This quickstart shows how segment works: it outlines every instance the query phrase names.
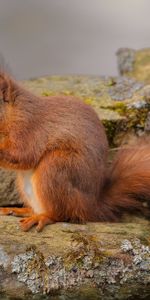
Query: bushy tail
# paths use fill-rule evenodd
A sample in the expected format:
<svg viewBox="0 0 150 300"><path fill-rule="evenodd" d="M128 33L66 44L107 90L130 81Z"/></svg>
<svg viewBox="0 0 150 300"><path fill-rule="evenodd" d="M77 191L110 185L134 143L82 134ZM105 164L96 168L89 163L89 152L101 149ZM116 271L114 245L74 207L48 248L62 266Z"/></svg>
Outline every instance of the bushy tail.
<svg viewBox="0 0 150 300"><path fill-rule="evenodd" d="M109 171L104 187L102 201L104 205L102 209L103 211L102 215L107 215L107 220L117 220L121 217L123 213L127 212L132 213L139 212L146 216L146 217L150 217L150 144L137 145L133 147L120 150L119 151Z"/></svg>

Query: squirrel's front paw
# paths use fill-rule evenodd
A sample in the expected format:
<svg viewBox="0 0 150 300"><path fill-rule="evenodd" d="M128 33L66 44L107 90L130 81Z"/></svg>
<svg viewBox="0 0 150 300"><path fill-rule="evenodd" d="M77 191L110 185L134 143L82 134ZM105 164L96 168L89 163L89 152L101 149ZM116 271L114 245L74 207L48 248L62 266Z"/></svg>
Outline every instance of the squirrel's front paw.
<svg viewBox="0 0 150 300"><path fill-rule="evenodd" d="M0 210L0 215L6 215L21 216L29 216L33 213L31 208L27 208L21 207L23 208L13 207L1 207Z"/></svg>
<svg viewBox="0 0 150 300"><path fill-rule="evenodd" d="M45 225L54 223L47 215L41 214L35 214L30 217L25 218L20 220L20 226L23 231L27 231L35 225L37 225L36 228L36 229L38 232L42 230L43 229Z"/></svg>

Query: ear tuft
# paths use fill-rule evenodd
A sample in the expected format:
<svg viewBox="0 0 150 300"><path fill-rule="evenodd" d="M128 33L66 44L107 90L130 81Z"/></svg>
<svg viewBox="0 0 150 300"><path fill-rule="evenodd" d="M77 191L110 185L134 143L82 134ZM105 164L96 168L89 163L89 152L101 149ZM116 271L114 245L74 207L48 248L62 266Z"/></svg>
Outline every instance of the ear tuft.
<svg viewBox="0 0 150 300"><path fill-rule="evenodd" d="M10 83L9 82L9 78L7 78L7 75L1 75L0 73L0 97L2 101L3 99L3 102L9 102L10 95L11 89Z"/></svg>
<svg viewBox="0 0 150 300"><path fill-rule="evenodd" d="M16 90L14 82L9 76L10 75L4 74L2 75L0 72L0 98L1 102L14 103L16 96Z"/></svg>
<svg viewBox="0 0 150 300"><path fill-rule="evenodd" d="M10 69L4 58L2 54L0 52L0 97L1 101L6 102L13 102L14 97L13 94L13 81L11 80L10 73L11 75Z"/></svg>
<svg viewBox="0 0 150 300"><path fill-rule="evenodd" d="M4 57L0 51L0 75L3 74L9 74L9 76L13 76L14 77L12 73L11 69L9 65L6 61Z"/></svg>

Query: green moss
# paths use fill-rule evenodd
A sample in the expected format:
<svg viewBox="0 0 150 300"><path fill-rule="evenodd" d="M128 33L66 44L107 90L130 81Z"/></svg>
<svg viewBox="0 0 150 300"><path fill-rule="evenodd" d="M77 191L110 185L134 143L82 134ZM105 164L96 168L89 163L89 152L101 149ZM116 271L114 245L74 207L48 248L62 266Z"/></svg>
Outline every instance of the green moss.
<svg viewBox="0 0 150 300"><path fill-rule="evenodd" d="M114 121L110 120L104 120L102 121L106 131L106 133L110 146L113 146L111 147L115 146L114 137L115 139L116 134L120 127L119 125L119 121L115 121L114 119Z"/></svg>
<svg viewBox="0 0 150 300"><path fill-rule="evenodd" d="M150 239L149 232L145 231L143 231L143 232L139 237L140 240L142 244L147 245L145 246L150 246Z"/></svg>
<svg viewBox="0 0 150 300"><path fill-rule="evenodd" d="M73 266L77 266L79 268L85 267L85 266L86 264L84 260L86 256L90 259L90 267L92 267L97 263L102 263L107 256L110 256L110 251L102 251L100 247L100 244L95 235L87 235L77 232L72 235L71 241L72 239L72 246L71 251L67 253L64 260L64 264L66 268L66 269L70 270ZM89 266L86 266L87 269Z"/></svg>
<svg viewBox="0 0 150 300"><path fill-rule="evenodd" d="M48 269L45 264L44 257L42 253L36 249L36 246L32 246L28 248L27 247L26 253L28 254L29 251L33 252L34 254L31 260L30 258L27 263L27 272L29 273L33 271L36 272L42 271L40 272L44 273L42 272L46 273Z"/></svg>
<svg viewBox="0 0 150 300"><path fill-rule="evenodd" d="M105 81L106 86L110 87L115 85L116 83L116 78L114 77L109 77L106 82Z"/></svg>
<svg viewBox="0 0 150 300"><path fill-rule="evenodd" d="M62 94L68 96L68 95L72 95L73 97L74 93L74 92L70 90L64 90L63 89Z"/></svg>
<svg viewBox="0 0 150 300"><path fill-rule="evenodd" d="M148 109L146 108L142 108L144 109L140 109L140 113L139 110L135 109L130 109L127 111L128 115L129 115L128 120L127 128L134 128L135 130L138 129L144 129L145 123L145 122L147 118Z"/></svg>
<svg viewBox="0 0 150 300"><path fill-rule="evenodd" d="M47 97L52 96L57 94L53 91L47 90L46 90L42 92L41 95Z"/></svg>
<svg viewBox="0 0 150 300"><path fill-rule="evenodd" d="M122 125L120 129L120 131L129 132L127 131L132 131L133 128L136 133L136 130L140 130L138 129L144 130L145 124L146 118L147 120L147 115L150 109L150 104L147 100L147 102L145 105L145 107L139 109L139 108L128 106L123 103L118 103L113 107L111 107L111 111L112 110L119 113L120 116L124 117L125 122L122 121ZM116 136L118 129L118 122L114 122L110 121L110 122L104 120L103 123L106 129L106 130L110 143L113 144L113 141L114 135Z"/></svg>
<svg viewBox="0 0 150 300"><path fill-rule="evenodd" d="M89 105L93 105L94 98L90 97L88 98L86 98L82 101L85 101L83 102Z"/></svg>
<svg viewBox="0 0 150 300"><path fill-rule="evenodd" d="M117 102L113 108L110 108L118 112L119 114L124 116L124 113L125 115L127 111L127 107L125 103L121 102Z"/></svg>

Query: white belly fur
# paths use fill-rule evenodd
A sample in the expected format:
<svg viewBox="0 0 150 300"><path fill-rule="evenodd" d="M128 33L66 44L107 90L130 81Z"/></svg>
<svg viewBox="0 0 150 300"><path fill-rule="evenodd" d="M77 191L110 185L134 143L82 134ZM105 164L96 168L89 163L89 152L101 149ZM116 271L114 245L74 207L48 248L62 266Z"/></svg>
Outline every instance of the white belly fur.
<svg viewBox="0 0 150 300"><path fill-rule="evenodd" d="M24 171L20 172L20 176L22 183L22 191L25 195L25 199L26 198L28 203L32 209L33 209L34 213L39 214L44 212L43 207L42 207L38 198L35 191L33 184L33 174L34 174L33 170L29 170L31 171Z"/></svg>

